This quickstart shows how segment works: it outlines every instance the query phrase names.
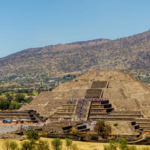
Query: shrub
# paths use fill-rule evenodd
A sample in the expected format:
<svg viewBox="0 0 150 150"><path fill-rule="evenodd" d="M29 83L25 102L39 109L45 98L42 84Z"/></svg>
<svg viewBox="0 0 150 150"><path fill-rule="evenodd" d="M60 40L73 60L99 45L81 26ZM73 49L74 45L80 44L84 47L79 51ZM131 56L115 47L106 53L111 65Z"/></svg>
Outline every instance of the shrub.
<svg viewBox="0 0 150 150"><path fill-rule="evenodd" d="M72 150L78 150L78 148L76 144L72 144L71 149Z"/></svg>
<svg viewBox="0 0 150 150"><path fill-rule="evenodd" d="M150 148L143 148L143 150L150 150ZM135 148L134 150L136 150Z"/></svg>
<svg viewBox="0 0 150 150"><path fill-rule="evenodd" d="M44 140L39 140L39 144L37 146L37 150L50 150L50 149L48 141Z"/></svg>
<svg viewBox="0 0 150 150"><path fill-rule="evenodd" d="M15 101L11 103L9 107L10 111L11 110L15 109L17 102L16 103Z"/></svg>
<svg viewBox="0 0 150 150"><path fill-rule="evenodd" d="M109 135L111 132L111 126L108 124L106 124L104 128L103 135L105 139L108 139Z"/></svg>
<svg viewBox="0 0 150 150"><path fill-rule="evenodd" d="M9 139L5 139L3 145L3 149L9 150L10 148L10 140Z"/></svg>
<svg viewBox="0 0 150 150"><path fill-rule="evenodd" d="M51 143L54 150L61 150L62 144L62 140L61 142L60 138L55 138L57 139L54 139Z"/></svg>
<svg viewBox="0 0 150 150"><path fill-rule="evenodd" d="M27 103L30 103L33 99L33 97L28 97L26 100Z"/></svg>
<svg viewBox="0 0 150 150"><path fill-rule="evenodd" d="M22 106L20 104L15 101L11 103L9 107L10 110L18 109Z"/></svg>
<svg viewBox="0 0 150 150"><path fill-rule="evenodd" d="M16 141L11 141L10 144L10 149L13 150L19 149L18 148L18 143L17 145Z"/></svg>
<svg viewBox="0 0 150 150"><path fill-rule="evenodd" d="M7 100L7 101L11 102L13 99L13 97L8 94L7 96L6 94Z"/></svg>
<svg viewBox="0 0 150 150"><path fill-rule="evenodd" d="M37 131L33 130L28 131L26 133L27 139L32 140L37 140L41 137L40 136Z"/></svg>
<svg viewBox="0 0 150 150"><path fill-rule="evenodd" d="M66 138L65 138L67 149L71 147L72 143L72 139Z"/></svg>
<svg viewBox="0 0 150 150"><path fill-rule="evenodd" d="M81 141L85 138L85 134L81 134L80 136L79 134L79 140L81 140Z"/></svg>
<svg viewBox="0 0 150 150"><path fill-rule="evenodd" d="M0 100L0 109L4 110L9 109L10 103L10 102L6 100L2 100L1 102Z"/></svg>
<svg viewBox="0 0 150 150"><path fill-rule="evenodd" d="M125 139L120 139L119 142L119 148L122 150L123 150L127 148L127 143L129 142Z"/></svg>
<svg viewBox="0 0 150 150"><path fill-rule="evenodd" d="M14 150L18 149L18 144L16 143L17 142L9 139L5 139L4 143L3 144L3 148L7 150Z"/></svg>
<svg viewBox="0 0 150 150"><path fill-rule="evenodd" d="M110 140L109 142L109 146L105 148L107 148L107 150L117 150L118 144L119 143L118 140Z"/></svg>
<svg viewBox="0 0 150 150"><path fill-rule="evenodd" d="M126 150L137 150L136 146L132 145L134 146L127 146Z"/></svg>
<svg viewBox="0 0 150 150"><path fill-rule="evenodd" d="M104 130L104 121L102 120L98 120L94 128L94 131L99 133L97 134L100 135Z"/></svg>
<svg viewBox="0 0 150 150"><path fill-rule="evenodd" d="M33 148L33 144L32 146L31 142L27 141L24 141L22 144L22 150L32 150Z"/></svg>
<svg viewBox="0 0 150 150"><path fill-rule="evenodd" d="M117 122L116 124L115 122L114 126L118 126Z"/></svg>
<svg viewBox="0 0 150 150"><path fill-rule="evenodd" d="M25 96L22 94L17 94L15 100L16 101L20 103L23 101L24 101Z"/></svg>
<svg viewBox="0 0 150 150"><path fill-rule="evenodd" d="M17 103L15 107L15 109L18 109L22 107L22 105L18 103Z"/></svg>

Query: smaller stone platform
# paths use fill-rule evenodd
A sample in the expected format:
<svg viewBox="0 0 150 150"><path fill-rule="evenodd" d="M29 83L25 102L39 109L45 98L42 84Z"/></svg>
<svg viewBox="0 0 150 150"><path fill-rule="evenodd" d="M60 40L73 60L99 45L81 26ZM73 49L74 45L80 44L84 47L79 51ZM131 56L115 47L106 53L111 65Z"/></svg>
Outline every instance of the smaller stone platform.
<svg viewBox="0 0 150 150"><path fill-rule="evenodd" d="M0 120L3 121L6 119L9 119L11 121L16 120L20 122L28 122L28 123L32 122L33 123L42 122L46 121L37 113L35 112L37 111L31 110L26 110L24 111L0 111Z"/></svg>

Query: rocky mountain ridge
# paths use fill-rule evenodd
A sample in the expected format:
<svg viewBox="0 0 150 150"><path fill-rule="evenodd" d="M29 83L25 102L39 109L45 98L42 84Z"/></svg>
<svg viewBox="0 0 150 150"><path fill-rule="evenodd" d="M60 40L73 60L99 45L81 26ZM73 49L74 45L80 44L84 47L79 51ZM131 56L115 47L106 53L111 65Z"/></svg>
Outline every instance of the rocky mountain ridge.
<svg viewBox="0 0 150 150"><path fill-rule="evenodd" d="M0 74L2 75L19 74L17 75L24 74L29 74L31 75L44 73L42 74L50 73L53 77L53 75L73 72L85 72L89 70L121 70L143 69L148 70L150 69L150 30L142 33L128 37L114 40L102 39L80 42L76 42L67 44L63 44L53 45L37 48L32 48L21 51L0 59Z"/></svg>

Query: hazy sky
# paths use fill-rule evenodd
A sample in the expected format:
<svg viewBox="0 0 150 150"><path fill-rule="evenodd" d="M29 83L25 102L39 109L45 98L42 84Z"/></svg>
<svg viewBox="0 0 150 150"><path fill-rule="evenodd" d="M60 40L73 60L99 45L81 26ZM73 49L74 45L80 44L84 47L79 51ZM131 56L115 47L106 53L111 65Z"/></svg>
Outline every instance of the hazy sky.
<svg viewBox="0 0 150 150"><path fill-rule="evenodd" d="M73 42L78 41L83 41L101 38L114 39L128 36L140 33L146 31L150 29L150 0L0 0L0 58L24 49L44 46L57 44L61 43L61 44Z"/></svg>

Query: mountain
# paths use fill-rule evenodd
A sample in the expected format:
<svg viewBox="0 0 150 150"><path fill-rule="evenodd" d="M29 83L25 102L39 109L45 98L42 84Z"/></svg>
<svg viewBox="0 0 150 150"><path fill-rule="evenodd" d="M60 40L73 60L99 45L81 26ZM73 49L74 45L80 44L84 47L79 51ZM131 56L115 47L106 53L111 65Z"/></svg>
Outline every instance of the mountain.
<svg viewBox="0 0 150 150"><path fill-rule="evenodd" d="M116 70L128 70L139 69L150 70L150 30L145 32L131 36L114 40L104 39L100 39L80 42L76 42L67 44L52 45L38 48L32 48L21 51L0 59L0 75L21 74L40 74L51 73L51 75L58 74L73 72L84 72L88 70L103 70L107 69Z"/></svg>

